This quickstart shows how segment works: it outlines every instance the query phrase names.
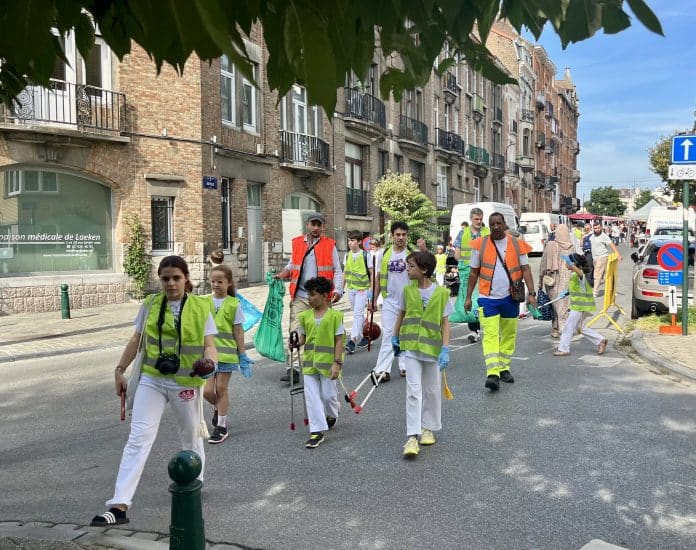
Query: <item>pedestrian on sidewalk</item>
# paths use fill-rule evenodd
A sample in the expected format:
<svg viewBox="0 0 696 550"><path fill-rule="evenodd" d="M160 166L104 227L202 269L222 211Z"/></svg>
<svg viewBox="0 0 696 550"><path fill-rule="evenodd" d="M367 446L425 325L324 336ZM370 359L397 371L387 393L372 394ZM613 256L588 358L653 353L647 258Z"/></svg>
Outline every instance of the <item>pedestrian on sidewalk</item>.
<svg viewBox="0 0 696 550"><path fill-rule="evenodd" d="M499 390L499 380L512 384L514 380L510 370L511 360L515 349L519 311L519 303L513 299L511 292L512 284L518 284L523 280L527 288L527 304L536 306L536 293L527 255L532 248L523 241L506 234L506 226L503 214L495 212L488 217L491 234L472 241L471 270L468 281L464 309L469 312L472 307L472 292L479 283L479 317L483 331L482 351L487 370L485 387L493 391Z"/></svg>
<svg viewBox="0 0 696 550"><path fill-rule="evenodd" d="M567 270L564 259L575 253L575 248L571 240L568 227L564 224L558 224L556 231L556 239L546 243L539 263L539 289L544 289L550 300L554 300L568 290L568 285L571 273ZM568 306L567 301L561 300L552 304L554 314L551 326L551 338L559 338L568 314Z"/></svg>
<svg viewBox="0 0 696 550"><path fill-rule="evenodd" d="M622 258L616 246L610 237L603 231L601 221L596 219L593 225L593 235L590 237L591 249L594 265L594 286L593 293L594 297L598 297L600 288L604 281L605 274L609 255L612 251L618 256L618 260L622 262Z"/></svg>
<svg viewBox="0 0 696 550"><path fill-rule="evenodd" d="M406 259L410 251L408 247L408 223L401 221L393 221L390 230L393 244L385 250L380 267L379 277L375 277L375 293L383 296L382 315L382 338L374 372L381 377L381 381L386 382L390 380L390 375L394 354L391 343L395 322L401 310L399 305L404 288L409 284L409 280ZM406 377L406 366L404 357L399 357L399 370L402 377ZM372 312L372 304L368 304L368 309Z"/></svg>
<svg viewBox="0 0 696 550"><path fill-rule="evenodd" d="M324 277L333 284L331 303L337 302L341 297L343 289L343 275L335 241L323 235L326 221L324 215L318 212L313 212L307 218L306 227L307 233L293 238L292 243L291 257L285 268L275 275L275 279L289 280L290 308L289 330L291 332L298 329L298 317L301 312L310 309L305 282L318 276ZM291 367L288 367L285 375L281 377L281 381L290 382ZM292 374L297 382L299 379L299 371L294 370Z"/></svg>
<svg viewBox="0 0 696 550"><path fill-rule="evenodd" d="M403 455L408 458L420 453L418 437L422 446L433 445L436 441L433 432L441 430L441 373L449 364L449 336L450 332L448 318L453 309L448 289L432 283L432 278L436 263L436 257L428 252L414 251L407 258L409 279L417 284L405 286L398 303L400 312L396 320L391 341L395 354L404 353L407 377L406 402L406 423L407 441L403 449Z"/></svg>
<svg viewBox="0 0 696 550"><path fill-rule="evenodd" d="M312 449L318 447L325 439L325 432L333 428L338 418L339 408L338 391L336 381L341 374L343 362L343 336L345 332L343 324L343 313L331 307L332 282L323 277L318 277L305 281L305 288L308 293L308 301L311 309L306 310L299 314L297 332L299 336L299 345L304 346L302 371L304 379L304 390L309 425L310 437L304 447Z"/></svg>
<svg viewBox="0 0 696 550"><path fill-rule="evenodd" d="M349 354L353 354L357 348L366 348L369 342L362 333L367 304L371 297L373 274L372 266L368 262L368 253L361 249L362 235L361 231L351 231L348 235L348 242L349 250L344 257L344 295L347 291L348 298L353 312L353 322L350 337L346 343L346 350Z"/></svg>
<svg viewBox="0 0 696 550"><path fill-rule="evenodd" d="M132 500L157 433L166 404L170 404L178 428L182 449L195 451L205 465L205 457L201 428L206 428L202 416L202 397L201 388L205 383L205 379L213 375L217 366L217 354L214 341L217 331L207 298L190 294L192 287L187 263L180 256L166 256L159 264L158 275L163 291L149 297L140 309L135 320L135 332L128 342L115 369L115 390L119 397L126 391L128 383L123 374L137 355L144 330L145 353L140 378L134 398L130 433L121 459L113 496L106 504L108 511L91 519L91 526L107 526L128 523L126 511L132 504ZM203 479L203 468L198 479Z"/></svg>
<svg viewBox="0 0 696 550"><path fill-rule="evenodd" d="M213 294L208 296L218 332L215 338L215 344L218 354L218 369L215 375L207 380L204 389L204 397L212 405L214 410L212 420L213 432L207 442L211 444L218 444L224 442L228 436L227 418L229 407L229 382L233 371L239 370L246 379L252 376L251 366L254 362L248 356L245 351L243 324L245 319L239 300L235 296L235 286L231 268L221 264L212 268L210 278Z"/></svg>
<svg viewBox="0 0 696 550"><path fill-rule="evenodd" d="M444 286L444 278L446 270L446 262L448 257L445 251L444 245L440 244L437 247L437 253L435 254L436 262L435 273L436 281L439 286Z"/></svg>
<svg viewBox="0 0 696 550"><path fill-rule="evenodd" d="M571 342L576 329L580 328L582 334L597 346L597 353L601 355L605 352L608 341L601 334L585 325L583 321L590 313L594 312L596 307L592 289L585 277L589 271L588 267L583 256L573 253L566 261L566 269L571 272L569 283L570 310L560 340L558 349L553 352L553 356L565 356L570 355Z"/></svg>

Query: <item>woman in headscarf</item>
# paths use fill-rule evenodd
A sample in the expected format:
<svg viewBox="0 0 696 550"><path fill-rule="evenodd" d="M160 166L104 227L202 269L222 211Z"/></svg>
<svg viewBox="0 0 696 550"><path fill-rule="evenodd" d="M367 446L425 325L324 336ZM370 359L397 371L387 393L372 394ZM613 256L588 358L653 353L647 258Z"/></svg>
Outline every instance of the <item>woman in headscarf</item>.
<svg viewBox="0 0 696 550"><path fill-rule="evenodd" d="M559 224L555 231L555 239L546 243L540 262L539 281L539 288L543 288L551 300L555 299L562 293L568 289L571 271L565 268L564 256L568 257L577 251L566 224ZM563 299L552 304L554 311L554 318L552 322L552 338L559 338L568 313L568 299ZM546 284L553 281L553 284Z"/></svg>

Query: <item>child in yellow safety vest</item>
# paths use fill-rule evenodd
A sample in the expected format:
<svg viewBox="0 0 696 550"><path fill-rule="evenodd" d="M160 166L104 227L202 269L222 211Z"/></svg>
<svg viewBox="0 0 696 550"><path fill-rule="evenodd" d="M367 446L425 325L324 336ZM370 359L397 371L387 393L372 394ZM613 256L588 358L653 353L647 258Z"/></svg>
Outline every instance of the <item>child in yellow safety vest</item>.
<svg viewBox="0 0 696 550"><path fill-rule="evenodd" d="M444 245L441 244L437 246L437 253L435 254L436 262L435 275L437 284L440 286L444 286L444 281L446 269L446 264L447 256Z"/></svg>
<svg viewBox="0 0 696 550"><path fill-rule="evenodd" d="M452 310L449 289L433 284L432 278L436 265L436 257L429 252L415 251L407 257L408 275L410 280L416 281L418 285L409 285L404 288L400 303L400 313L397 317L392 338L392 345L395 355L405 352L407 386L406 399L406 415L407 441L403 449L403 454L406 458L418 455L420 451L418 436L420 436L420 445L432 445L436 442L433 432L441 430L441 373L449 364L449 337L450 331L448 318Z"/></svg>
<svg viewBox="0 0 696 550"><path fill-rule="evenodd" d="M308 294L308 301L311 308L300 313L298 317L298 324L299 345L304 346L302 368L304 379L304 390L310 434L310 438L305 444L305 448L316 448L325 440L324 432L332 428L337 420L339 409L338 391L336 381L340 375L343 363L343 313L329 307L331 300L332 282L323 277L316 277L306 281L304 286Z"/></svg>
<svg viewBox="0 0 696 550"><path fill-rule="evenodd" d="M215 341L218 354L218 371L214 378L208 379L204 388L204 397L214 408L212 420L213 432L207 442L211 444L221 444L228 437L227 416L229 405L228 387L232 371L239 370L246 379L252 376L250 365L254 363L245 353L244 332L242 326L245 320L239 300L236 298L232 271L227 265L220 264L213 267L210 274L210 280L213 294L209 296L212 311L218 331Z"/></svg>
<svg viewBox="0 0 696 550"><path fill-rule="evenodd" d="M348 244L349 248L344 261L344 294L347 293L353 312L353 322L350 335L346 342L346 351L350 354L354 353L357 348L363 348L368 346L368 339L362 336L363 327L367 305L372 296L372 281L373 274L372 265L368 263L368 255L361 247L362 235L361 231L350 231L348 235Z"/></svg>
<svg viewBox="0 0 696 550"><path fill-rule="evenodd" d="M583 320L586 315L595 311L595 300L592 287L586 280L585 276L588 269L584 256L579 254L573 254L563 257L567 267L572 272L569 282L568 292L570 300L569 313L562 332L558 348L552 355L557 356L565 356L570 355L570 347L572 338L577 328L580 327L581 333L597 346L597 351L600 355L604 353L607 345L607 340L598 332L584 325Z"/></svg>

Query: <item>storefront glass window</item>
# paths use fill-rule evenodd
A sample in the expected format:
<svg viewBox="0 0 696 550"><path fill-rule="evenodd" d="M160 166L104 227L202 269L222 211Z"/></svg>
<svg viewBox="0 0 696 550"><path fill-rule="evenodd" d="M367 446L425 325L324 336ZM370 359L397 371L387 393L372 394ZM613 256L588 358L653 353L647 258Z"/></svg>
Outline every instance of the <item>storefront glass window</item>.
<svg viewBox="0 0 696 550"><path fill-rule="evenodd" d="M111 190L98 183L72 174L31 169L33 170L0 170L0 277L52 272L109 270L113 269L112 240Z"/></svg>

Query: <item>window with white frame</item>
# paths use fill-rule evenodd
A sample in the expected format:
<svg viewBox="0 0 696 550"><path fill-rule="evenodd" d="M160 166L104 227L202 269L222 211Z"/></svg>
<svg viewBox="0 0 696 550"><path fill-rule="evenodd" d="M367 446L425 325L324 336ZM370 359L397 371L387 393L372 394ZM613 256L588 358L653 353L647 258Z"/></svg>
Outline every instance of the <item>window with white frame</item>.
<svg viewBox="0 0 696 550"><path fill-rule="evenodd" d="M36 170L13 170L5 172L4 191L4 196L6 197L23 194L57 194L59 190L58 183L57 173L53 172Z"/></svg>
<svg viewBox="0 0 696 550"><path fill-rule="evenodd" d="M173 248L173 219L174 197L168 197L152 196L151 200L152 242L152 252L171 252Z"/></svg>
<svg viewBox="0 0 696 550"><path fill-rule="evenodd" d="M227 56L223 55L221 58L221 107L222 121L235 125L235 68Z"/></svg>
<svg viewBox="0 0 696 550"><path fill-rule="evenodd" d="M437 169L437 180L436 203L437 208L448 208L448 166L444 164L438 164Z"/></svg>
<svg viewBox="0 0 696 550"><path fill-rule="evenodd" d="M244 129L250 131L257 132L257 98L256 87L250 81L245 78L242 78L241 90L242 112L242 120ZM257 67L253 66L253 73L254 79L257 79Z"/></svg>
<svg viewBox="0 0 696 550"><path fill-rule="evenodd" d="M474 177L473 180L473 184L474 202L479 202L481 199L480 181L481 181L479 177Z"/></svg>

